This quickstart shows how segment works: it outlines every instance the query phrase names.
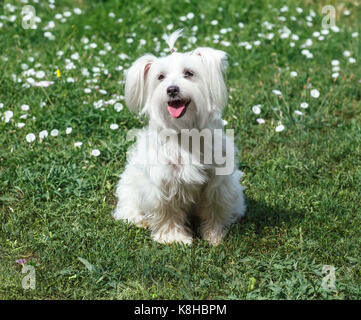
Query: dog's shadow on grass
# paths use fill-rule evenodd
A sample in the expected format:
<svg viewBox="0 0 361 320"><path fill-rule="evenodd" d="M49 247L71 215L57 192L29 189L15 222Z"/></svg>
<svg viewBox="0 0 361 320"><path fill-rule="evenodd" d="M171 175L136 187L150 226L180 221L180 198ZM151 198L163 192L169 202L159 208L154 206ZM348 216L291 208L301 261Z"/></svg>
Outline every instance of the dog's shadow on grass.
<svg viewBox="0 0 361 320"><path fill-rule="evenodd" d="M247 208L245 216L240 219L237 223L233 224L230 228L230 235L232 236L238 233L243 233L247 230L252 230L252 233L261 238L265 235L270 233L278 233L281 227L288 229L298 225L304 218L304 213L294 210L284 209L280 207L271 207L262 201L257 201L250 198L246 199ZM189 225L196 237L201 238L199 231L200 221L195 215L190 220Z"/></svg>
<svg viewBox="0 0 361 320"><path fill-rule="evenodd" d="M288 229L297 226L304 219L305 213L296 210L288 209L283 208L278 206L272 207L268 205L262 201L257 201L248 197L246 200L247 206L246 215L237 223L236 227L237 231L241 232L247 229L252 228L256 235L262 236L266 233L268 233L270 229L278 229L282 227ZM232 227L231 232L236 232Z"/></svg>

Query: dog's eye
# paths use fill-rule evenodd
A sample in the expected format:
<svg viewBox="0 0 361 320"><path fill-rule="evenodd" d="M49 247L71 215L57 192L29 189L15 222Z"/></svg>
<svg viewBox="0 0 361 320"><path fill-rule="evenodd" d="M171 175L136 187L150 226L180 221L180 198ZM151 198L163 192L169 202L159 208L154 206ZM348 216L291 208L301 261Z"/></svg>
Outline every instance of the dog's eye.
<svg viewBox="0 0 361 320"><path fill-rule="evenodd" d="M159 79L160 81L164 79L166 77L162 74L161 73L158 77L158 81Z"/></svg>
<svg viewBox="0 0 361 320"><path fill-rule="evenodd" d="M186 78L189 78L193 76L194 75L193 72L189 71L185 71L184 74Z"/></svg>

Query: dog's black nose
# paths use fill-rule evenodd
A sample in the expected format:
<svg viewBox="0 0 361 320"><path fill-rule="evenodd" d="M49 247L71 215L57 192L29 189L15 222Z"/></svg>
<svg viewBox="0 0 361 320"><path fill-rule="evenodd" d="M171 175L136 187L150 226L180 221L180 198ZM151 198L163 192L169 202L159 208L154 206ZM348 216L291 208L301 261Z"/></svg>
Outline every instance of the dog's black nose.
<svg viewBox="0 0 361 320"><path fill-rule="evenodd" d="M174 86L170 86L167 88L167 92L168 96L173 97L174 97L179 94L180 90L178 86L176 86L172 85Z"/></svg>

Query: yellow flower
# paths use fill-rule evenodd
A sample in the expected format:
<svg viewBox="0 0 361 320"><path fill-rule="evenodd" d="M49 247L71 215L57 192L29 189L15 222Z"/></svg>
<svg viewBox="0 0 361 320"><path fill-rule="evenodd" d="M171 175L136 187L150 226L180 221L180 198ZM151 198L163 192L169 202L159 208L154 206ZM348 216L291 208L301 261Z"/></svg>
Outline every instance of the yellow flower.
<svg viewBox="0 0 361 320"><path fill-rule="evenodd" d="M57 77L60 78L61 74L59 69L57 69L56 72Z"/></svg>

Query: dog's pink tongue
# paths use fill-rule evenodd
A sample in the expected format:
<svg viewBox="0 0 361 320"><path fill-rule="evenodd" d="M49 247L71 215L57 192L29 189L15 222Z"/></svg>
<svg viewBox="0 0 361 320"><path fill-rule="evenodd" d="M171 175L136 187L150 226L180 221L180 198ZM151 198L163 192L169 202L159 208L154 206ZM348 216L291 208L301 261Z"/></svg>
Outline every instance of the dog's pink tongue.
<svg viewBox="0 0 361 320"><path fill-rule="evenodd" d="M178 107L175 107L168 105L168 110L172 117L177 118L179 117L185 108L185 105L182 105Z"/></svg>

